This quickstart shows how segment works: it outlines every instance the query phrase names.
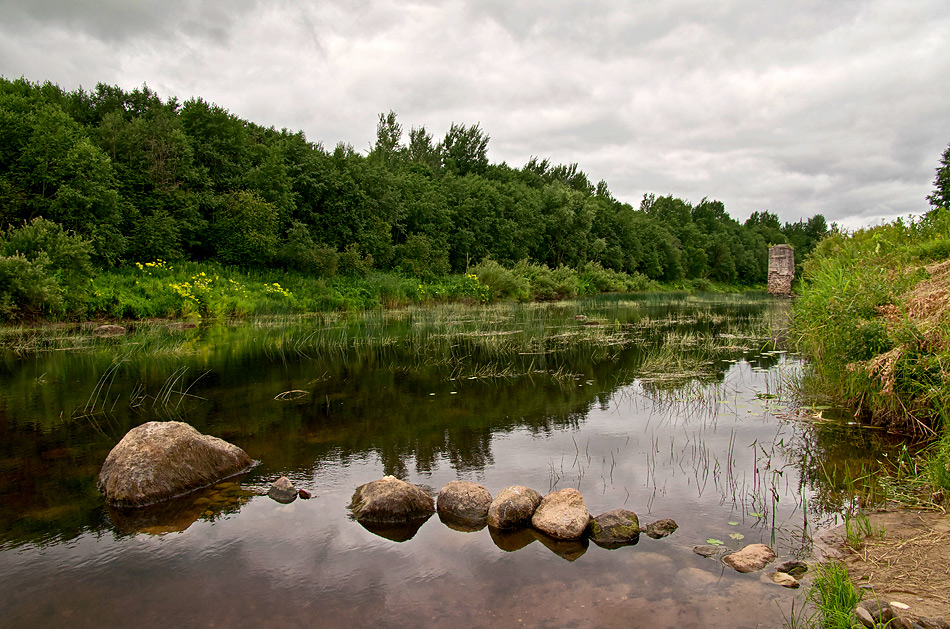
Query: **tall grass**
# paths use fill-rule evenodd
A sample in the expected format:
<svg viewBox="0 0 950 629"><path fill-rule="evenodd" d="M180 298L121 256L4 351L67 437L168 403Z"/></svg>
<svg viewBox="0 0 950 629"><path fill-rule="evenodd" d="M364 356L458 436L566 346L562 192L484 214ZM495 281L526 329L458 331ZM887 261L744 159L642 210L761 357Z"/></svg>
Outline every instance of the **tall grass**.
<svg viewBox="0 0 950 629"><path fill-rule="evenodd" d="M950 313L947 296L950 289L950 266L932 264L950 251L950 210L939 210L920 220L901 220L851 234L835 233L823 240L805 263L802 294L794 306L792 338L798 349L811 358L818 378L843 402L853 408L856 415L903 432L932 435L941 430L950 409Z"/></svg>
<svg viewBox="0 0 950 629"><path fill-rule="evenodd" d="M851 582L846 569L841 563L835 561L816 566L814 579L807 596L808 601L816 607L816 616L807 624L824 629L851 629L853 622L852 610L862 598L862 594Z"/></svg>

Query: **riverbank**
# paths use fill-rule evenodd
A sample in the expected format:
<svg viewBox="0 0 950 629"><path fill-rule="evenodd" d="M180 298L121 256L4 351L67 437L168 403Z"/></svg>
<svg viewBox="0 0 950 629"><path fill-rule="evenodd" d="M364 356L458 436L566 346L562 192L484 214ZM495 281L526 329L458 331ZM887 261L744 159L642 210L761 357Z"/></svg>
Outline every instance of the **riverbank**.
<svg viewBox="0 0 950 629"><path fill-rule="evenodd" d="M852 508L845 518L867 517L868 531L884 531L884 535L870 535L855 549L842 542L843 528L832 535L832 544L843 550L839 556L855 586L874 586L865 594L881 596L908 606L919 616L946 615L950 605L950 568L944 558L950 520L945 514L950 492L950 261L950 211L941 208L918 220L903 220L850 234L834 233L823 241L805 264L801 298L794 303L790 338L794 346L810 361L811 371L807 386L821 391L834 403L850 409L856 420L903 436L906 446L900 460L888 462L878 496L852 496ZM872 512L882 504L905 507L899 510L880 513ZM931 512L913 510L925 505Z"/></svg>

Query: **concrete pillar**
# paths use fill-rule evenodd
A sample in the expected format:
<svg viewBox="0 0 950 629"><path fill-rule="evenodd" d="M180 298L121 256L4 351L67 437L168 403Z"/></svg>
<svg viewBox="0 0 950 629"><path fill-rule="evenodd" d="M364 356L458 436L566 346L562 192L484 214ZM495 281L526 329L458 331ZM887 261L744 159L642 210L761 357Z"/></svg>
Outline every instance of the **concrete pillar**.
<svg viewBox="0 0 950 629"><path fill-rule="evenodd" d="M768 281L768 292L773 295L786 296L791 296L791 285L794 278L795 266L794 250L790 245L782 244L770 247L769 252Z"/></svg>

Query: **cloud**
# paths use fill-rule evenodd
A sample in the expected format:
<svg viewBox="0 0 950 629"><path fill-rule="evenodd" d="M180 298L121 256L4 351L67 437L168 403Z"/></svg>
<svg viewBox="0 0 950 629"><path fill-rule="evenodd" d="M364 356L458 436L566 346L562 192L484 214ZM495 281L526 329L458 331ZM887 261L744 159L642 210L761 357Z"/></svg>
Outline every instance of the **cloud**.
<svg viewBox="0 0 950 629"><path fill-rule="evenodd" d="M331 146L342 140L366 151L374 139L377 113L396 110L405 128L425 125L438 139L452 122L479 124L490 135L489 158L518 166L534 155L560 163L577 162L593 181L605 178L616 196L635 205L644 192L721 199L735 218L768 208L789 221L823 212L828 219L852 223L925 210L937 160L950 139L950 116L943 93L950 66L950 6L941 0L908 3L886 0L807 1L764 6L751 0L614 3L598 0L581 4L559 0L538 4L496 0L315 2L238 0L233 2L116 0L60 2L0 0L0 74L56 82L69 88L106 81L128 88L147 83L164 96L203 97L257 123L304 130L309 139Z"/></svg>

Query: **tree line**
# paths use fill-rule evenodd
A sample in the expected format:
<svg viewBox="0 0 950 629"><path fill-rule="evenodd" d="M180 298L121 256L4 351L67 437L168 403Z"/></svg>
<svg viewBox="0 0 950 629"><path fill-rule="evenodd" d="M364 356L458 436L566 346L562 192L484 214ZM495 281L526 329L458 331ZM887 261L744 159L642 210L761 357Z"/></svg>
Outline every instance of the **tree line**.
<svg viewBox="0 0 950 629"><path fill-rule="evenodd" d="M164 100L147 86L128 91L101 83L93 90L67 91L54 84L0 79L0 222L9 232L42 217L81 237L89 246L92 261L101 268L157 260L213 261L250 268L288 268L321 277L364 274L374 269L424 277L463 272L486 258L508 266L524 261L547 266L578 268L588 263L665 282L708 280L751 286L766 281L769 245L790 242L801 259L829 229L821 214L797 223L783 223L771 211L756 212L743 224L730 217L722 202L706 199L694 204L680 198L646 195L637 208L613 198L605 181L594 184L580 168L534 157L520 168L488 161L489 135L478 125L453 124L439 140L424 125L405 132L394 111L379 115L376 142L365 155L342 143L329 150L300 132L257 125L200 98Z"/></svg>

